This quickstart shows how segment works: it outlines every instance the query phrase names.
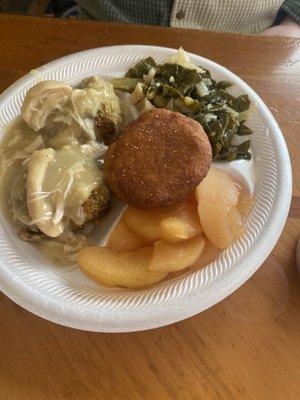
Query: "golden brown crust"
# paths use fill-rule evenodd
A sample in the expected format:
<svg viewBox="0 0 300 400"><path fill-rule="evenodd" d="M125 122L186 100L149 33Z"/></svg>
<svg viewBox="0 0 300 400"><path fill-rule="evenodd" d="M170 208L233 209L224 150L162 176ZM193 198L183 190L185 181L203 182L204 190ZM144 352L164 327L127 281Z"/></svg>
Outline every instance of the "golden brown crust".
<svg viewBox="0 0 300 400"><path fill-rule="evenodd" d="M95 124L96 128L95 130L96 134L96 138L103 141L105 145L109 145L111 144L117 139L118 135L117 129L115 125L112 121L105 117L98 114L95 118Z"/></svg>
<svg viewBox="0 0 300 400"><path fill-rule="evenodd" d="M29 230L25 230L20 232L20 237L23 241L28 242L38 242L42 240L45 236L42 232L38 231L39 232L33 232Z"/></svg>
<svg viewBox="0 0 300 400"><path fill-rule="evenodd" d="M83 208L85 215L85 223L99 223L102 218L109 207L109 200L110 196L109 191L107 187L103 185L100 185L94 189L91 193L87 201L83 204Z"/></svg>
<svg viewBox="0 0 300 400"><path fill-rule="evenodd" d="M110 189L126 202L134 207L146 209L159 207L178 202L187 196L200 182L206 175L210 167L212 159L212 153L209 141L201 125L197 122L178 113L163 109L155 109L144 114L125 128L122 135L107 151L104 162L104 173Z"/></svg>

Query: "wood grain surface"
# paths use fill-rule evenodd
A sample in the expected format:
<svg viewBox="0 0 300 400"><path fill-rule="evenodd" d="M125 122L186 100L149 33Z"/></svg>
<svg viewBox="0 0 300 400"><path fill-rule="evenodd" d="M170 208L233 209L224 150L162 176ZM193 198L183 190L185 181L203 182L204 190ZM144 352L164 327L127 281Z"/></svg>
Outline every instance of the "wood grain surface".
<svg viewBox="0 0 300 400"><path fill-rule="evenodd" d="M231 296L200 315L170 326L146 332L122 334L101 334L72 330L43 320L24 310L2 295L0 306L0 398L7 400L51 400L70 399L133 400L137 399L166 400L246 399L273 400L295 400L300 398L300 279L295 267L295 249L300 230L300 40L290 38L260 37L177 29L49 19L16 16L0 15L0 92L28 71L55 58L84 49L117 44L147 44L174 47L182 46L187 50L209 58L232 70L253 87L267 104L280 125L288 145L293 166L293 199L290 214L283 232L276 246L266 261L253 277Z"/></svg>

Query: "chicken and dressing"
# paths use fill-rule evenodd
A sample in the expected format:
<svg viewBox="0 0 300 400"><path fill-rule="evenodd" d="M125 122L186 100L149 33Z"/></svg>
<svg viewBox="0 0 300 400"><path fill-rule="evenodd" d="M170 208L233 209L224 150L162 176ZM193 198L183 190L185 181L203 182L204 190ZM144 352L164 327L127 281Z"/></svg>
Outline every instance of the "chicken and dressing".
<svg viewBox="0 0 300 400"><path fill-rule="evenodd" d="M102 219L109 207L110 193L103 180L102 165L102 157L109 143L116 139L120 130L121 122L121 111L119 101L110 83L96 77L92 77L83 81L76 88L54 81L43 81L31 88L27 93L22 106L21 115L8 129L0 148L1 166L1 197L3 208L16 227L21 238L26 241L35 242L53 261L65 263L74 261L76 252L86 244L86 233Z"/></svg>

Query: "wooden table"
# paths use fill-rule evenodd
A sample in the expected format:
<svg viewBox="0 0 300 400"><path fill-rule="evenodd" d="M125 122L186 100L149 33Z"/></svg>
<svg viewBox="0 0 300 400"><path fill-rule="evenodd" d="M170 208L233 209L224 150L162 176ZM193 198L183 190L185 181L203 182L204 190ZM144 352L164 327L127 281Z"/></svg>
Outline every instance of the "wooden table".
<svg viewBox="0 0 300 400"><path fill-rule="evenodd" d="M230 297L199 315L174 325L146 332L122 334L99 334L72 330L43 320L22 309L2 295L0 307L0 398L7 400L23 400L98 399L205 400L224 399L295 400L300 398L300 279L295 266L295 248L300 228L300 40L290 38L260 37L152 27L47 19L28 17L0 15L0 92L30 70L55 58L84 49L117 44L148 44L175 47L183 46L187 50L209 58L231 69L254 88L270 108L282 129L288 145L293 166L294 188L291 212L282 235L271 255L253 277Z"/></svg>

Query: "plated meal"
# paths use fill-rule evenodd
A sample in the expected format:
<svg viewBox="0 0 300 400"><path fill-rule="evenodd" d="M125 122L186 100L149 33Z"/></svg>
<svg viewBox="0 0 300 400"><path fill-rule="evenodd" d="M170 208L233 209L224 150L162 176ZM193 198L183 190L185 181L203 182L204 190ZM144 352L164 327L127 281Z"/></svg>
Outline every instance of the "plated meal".
<svg viewBox="0 0 300 400"><path fill-rule="evenodd" d="M103 285L131 288L142 288L152 285L189 269L201 268L215 259L219 253L243 235L245 222L251 208L252 197L240 177L224 171L217 161L251 160L250 141L242 139L253 132L246 125L251 102L247 95L233 96L229 91L231 82L214 80L209 70L192 63L181 48L176 54L158 65L152 57L141 60L122 77L106 80L96 76L89 77L73 87L65 83L51 80L41 81L28 90L22 105L21 114L8 128L0 147L1 167L1 195L2 209L22 240L35 247L55 264L64 265L77 264L86 275ZM105 246L99 246L97 242L97 226L101 225L116 203L122 201L127 206L115 223Z"/></svg>
<svg viewBox="0 0 300 400"><path fill-rule="evenodd" d="M292 192L291 168L287 148L281 131L267 107L257 93L239 77L217 63L200 56L162 47L129 45L97 48L66 56L40 67L23 77L0 95L0 167L1 171L0 290L12 300L34 314L63 325L98 332L124 332L149 329L173 323L201 312L225 298L247 281L262 264L275 245L286 221Z"/></svg>

